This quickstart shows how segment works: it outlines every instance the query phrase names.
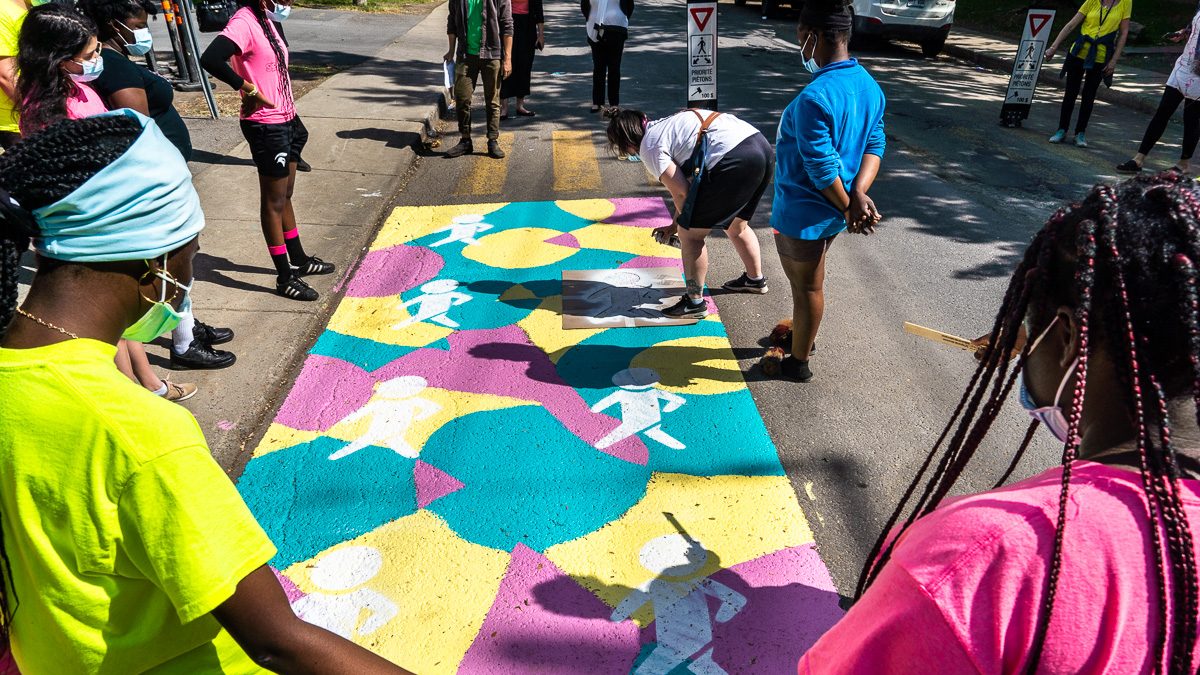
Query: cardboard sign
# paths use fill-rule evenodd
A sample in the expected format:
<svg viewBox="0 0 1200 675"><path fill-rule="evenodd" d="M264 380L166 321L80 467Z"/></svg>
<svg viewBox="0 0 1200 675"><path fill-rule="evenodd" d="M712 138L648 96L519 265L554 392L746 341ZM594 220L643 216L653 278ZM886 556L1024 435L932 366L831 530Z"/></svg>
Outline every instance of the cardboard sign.
<svg viewBox="0 0 1200 675"><path fill-rule="evenodd" d="M1038 79L1046 45L1051 33L1055 11L1051 10L1032 9L1028 12L1023 35L1019 45L1001 113L1001 121L1004 126L1017 127L1021 126L1021 121L1028 118Z"/></svg>
<svg viewBox="0 0 1200 675"><path fill-rule="evenodd" d="M717 110L717 3L709 0L694 1L690 0L687 4L687 37L688 57L687 106L713 110Z"/></svg>

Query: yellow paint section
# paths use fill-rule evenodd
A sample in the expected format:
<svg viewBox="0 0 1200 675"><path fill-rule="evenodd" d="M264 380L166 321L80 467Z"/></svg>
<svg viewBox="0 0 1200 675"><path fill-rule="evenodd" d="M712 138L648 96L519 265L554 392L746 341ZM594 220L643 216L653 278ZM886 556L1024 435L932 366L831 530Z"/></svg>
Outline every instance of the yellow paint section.
<svg viewBox="0 0 1200 675"><path fill-rule="evenodd" d="M559 209L585 220L593 222L600 222L609 218L615 213L616 207L615 203L607 199L587 199L585 200L564 200L556 201L555 204Z"/></svg>
<svg viewBox="0 0 1200 675"><path fill-rule="evenodd" d="M656 576L640 564L639 554L643 546L653 539L677 532L663 513L671 513L688 533L709 552L709 562L693 576L702 576L788 548L812 543L813 535L786 476L727 476L701 477L679 474L655 473L649 484L645 497L619 519L582 538L554 546L546 551L546 556L560 568L611 606L616 606L631 589L641 588ZM651 609L644 607L632 617L642 626L648 625L654 617Z"/></svg>
<svg viewBox="0 0 1200 675"><path fill-rule="evenodd" d="M423 347L453 334L453 329L426 322L415 323L398 330L392 328L410 317L408 310L399 306L403 303L398 295L384 297L362 298L345 297L329 322L328 329L344 334L393 345L412 347Z"/></svg>
<svg viewBox="0 0 1200 675"><path fill-rule="evenodd" d="M722 394L745 389L746 385L738 362L725 336L702 336L677 339L658 343L635 356L630 367L650 368L658 371L661 378L659 388L670 391L692 395L707 395Z"/></svg>
<svg viewBox="0 0 1200 675"><path fill-rule="evenodd" d="M525 331L531 342L545 352L553 363L557 362L566 351L587 339L608 329L594 329L562 330L562 297L557 295L545 299L538 308L534 309L517 324Z"/></svg>
<svg viewBox="0 0 1200 675"><path fill-rule="evenodd" d="M649 228L635 228L622 225L596 223L571 232L583 248L605 250L632 254L636 256L647 256L667 258L679 258L680 250L655 241Z"/></svg>
<svg viewBox="0 0 1200 675"><path fill-rule="evenodd" d="M507 176L508 164L508 158L498 161L490 157L476 155L471 157L474 163L469 173L457 187L455 191L456 195L464 196L475 195L502 195ZM500 134L499 143L506 155L511 156L513 151L515 135L509 131Z"/></svg>
<svg viewBox="0 0 1200 675"><path fill-rule="evenodd" d="M378 575L358 588L369 588L386 596L399 610L397 616L372 635L356 638L357 643L414 672L428 675L453 674L482 626L509 562L509 554L463 541L437 516L428 511L420 511L324 552L348 546L371 546L382 553L383 565ZM283 572L305 593L319 592L308 576L307 568L321 556L293 565Z"/></svg>
<svg viewBox="0 0 1200 675"><path fill-rule="evenodd" d="M420 450L437 430L456 419L478 412L497 410L538 404L533 402L506 397L483 394L478 394L431 388L427 388L420 393L420 397L435 404L440 408L438 412L425 419L413 421L405 436L411 447ZM368 427L368 420L363 420L350 425L337 425L329 431L329 435L348 441L363 435Z"/></svg>
<svg viewBox="0 0 1200 675"><path fill-rule="evenodd" d="M559 192L598 190L601 186L601 178L596 146L593 139L595 135L590 131L577 131L557 130L552 133L552 148L554 172L554 191Z"/></svg>
<svg viewBox="0 0 1200 675"><path fill-rule="evenodd" d="M506 203L447 205L431 207L397 207L385 222L378 235L370 247L371 250L380 250L408 243L414 240L431 234L452 224L452 219L458 216L469 215L487 215L504 207Z"/></svg>
<svg viewBox="0 0 1200 675"><path fill-rule="evenodd" d="M259 457L275 451L312 441L321 436L320 432L297 430L274 421L269 427L254 452L254 457Z"/></svg>
<svg viewBox="0 0 1200 675"><path fill-rule="evenodd" d="M480 245L463 247L462 254L465 258L500 269L525 269L550 265L563 261L579 251L575 248L549 243L546 241L562 235L560 231L533 227L523 227L504 230L478 238Z"/></svg>

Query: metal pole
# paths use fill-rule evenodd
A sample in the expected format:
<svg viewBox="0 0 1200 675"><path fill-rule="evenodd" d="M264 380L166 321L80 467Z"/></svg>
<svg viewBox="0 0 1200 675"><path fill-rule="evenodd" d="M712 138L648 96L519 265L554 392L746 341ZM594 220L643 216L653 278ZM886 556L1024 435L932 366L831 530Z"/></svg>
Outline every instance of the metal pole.
<svg viewBox="0 0 1200 675"><path fill-rule="evenodd" d="M184 56L177 29L175 23L175 14L170 0L163 0L162 4L167 31L170 38L175 59L175 66L177 79L186 81L187 75Z"/></svg>
<svg viewBox="0 0 1200 675"><path fill-rule="evenodd" d="M194 15L194 9L191 0L181 0L184 23L193 46L191 53L193 59L191 63L194 67L200 81L212 118L219 119L220 115L210 81L199 65L199 38Z"/></svg>

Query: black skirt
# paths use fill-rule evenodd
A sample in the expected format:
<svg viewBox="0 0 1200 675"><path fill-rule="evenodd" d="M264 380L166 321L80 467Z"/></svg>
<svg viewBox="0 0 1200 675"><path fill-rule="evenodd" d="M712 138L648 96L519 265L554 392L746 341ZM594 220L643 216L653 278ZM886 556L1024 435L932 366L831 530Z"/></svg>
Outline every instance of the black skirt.
<svg viewBox="0 0 1200 675"><path fill-rule="evenodd" d="M501 82L501 98L522 97L529 95L531 90L531 75L536 48L537 36L536 26L530 14L513 14L514 26L512 64L512 74Z"/></svg>
<svg viewBox="0 0 1200 675"><path fill-rule="evenodd" d="M709 168L703 176L696 197L690 229L727 228L736 217L750 221L774 174L774 149L761 133L755 133L727 152L716 165Z"/></svg>

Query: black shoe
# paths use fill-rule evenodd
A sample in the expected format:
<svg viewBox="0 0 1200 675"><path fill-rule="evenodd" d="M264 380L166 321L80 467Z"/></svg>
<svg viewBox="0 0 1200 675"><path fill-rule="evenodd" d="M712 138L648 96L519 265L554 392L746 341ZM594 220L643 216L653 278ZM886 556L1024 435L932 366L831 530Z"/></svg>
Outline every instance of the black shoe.
<svg viewBox="0 0 1200 675"><path fill-rule="evenodd" d="M501 159L506 156L504 152L501 148L497 140L488 140L488 156L495 159Z"/></svg>
<svg viewBox="0 0 1200 675"><path fill-rule="evenodd" d="M298 276L293 276L285 280L277 282L277 293L282 296L287 298L304 301L316 301L319 297L318 292L307 284Z"/></svg>
<svg viewBox="0 0 1200 675"><path fill-rule="evenodd" d="M766 294L768 291L767 280L765 276L757 280L753 280L744 272L739 278L726 282L723 286L724 289L735 292L761 294Z"/></svg>
<svg viewBox="0 0 1200 675"><path fill-rule="evenodd" d="M297 171L302 172L312 172L312 166L302 158L298 158L297 165Z"/></svg>
<svg viewBox="0 0 1200 675"><path fill-rule="evenodd" d="M194 320L193 339L209 346L224 344L230 342L234 337L234 331L228 328L219 328L210 326L198 320Z"/></svg>
<svg viewBox="0 0 1200 675"><path fill-rule="evenodd" d="M707 303L702 299L698 302L693 302L690 297L685 294L677 303L662 310L662 313L666 316L680 318L691 318L702 319L707 316Z"/></svg>
<svg viewBox="0 0 1200 675"><path fill-rule="evenodd" d="M1116 166L1116 170L1121 173L1135 174L1140 172L1144 169L1133 160L1131 159L1123 163Z"/></svg>
<svg viewBox="0 0 1200 675"><path fill-rule="evenodd" d="M315 256L309 256L307 260L304 264L297 266L291 266L292 271L297 275L302 277L305 276L330 274L335 271L335 265L322 260Z"/></svg>
<svg viewBox="0 0 1200 675"><path fill-rule="evenodd" d="M473 143L469 140L463 140L446 151L445 156L449 158L456 158L473 153Z"/></svg>
<svg viewBox="0 0 1200 675"><path fill-rule="evenodd" d="M172 350L170 358L170 367L174 369L205 370L226 368L235 364L236 356L231 352L214 349L194 339L190 347L182 354L177 354Z"/></svg>
<svg viewBox="0 0 1200 675"><path fill-rule="evenodd" d="M809 361L800 361L790 356L783 360L780 367L782 375L786 378L803 383L809 382L813 378L813 374L809 367Z"/></svg>

